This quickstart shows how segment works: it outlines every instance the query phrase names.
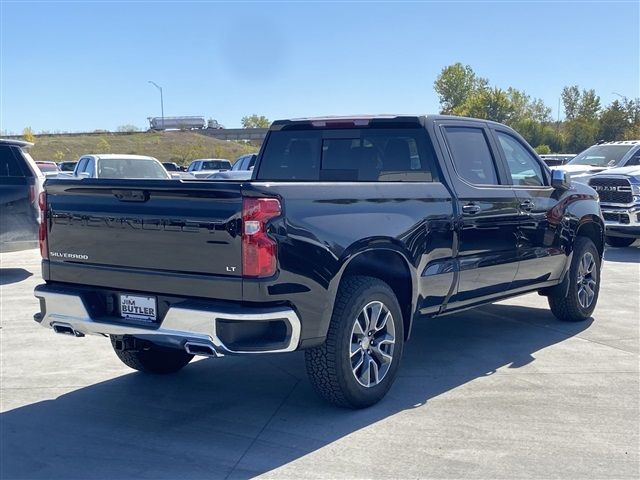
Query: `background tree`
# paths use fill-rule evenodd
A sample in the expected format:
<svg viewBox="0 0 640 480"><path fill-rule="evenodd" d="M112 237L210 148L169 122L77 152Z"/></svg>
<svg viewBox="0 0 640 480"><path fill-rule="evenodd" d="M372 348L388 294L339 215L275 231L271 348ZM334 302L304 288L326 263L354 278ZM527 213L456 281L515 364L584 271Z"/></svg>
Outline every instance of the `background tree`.
<svg viewBox="0 0 640 480"><path fill-rule="evenodd" d="M22 135L25 141L33 143L35 140L35 136L33 131L31 127L24 127Z"/></svg>
<svg viewBox="0 0 640 480"><path fill-rule="evenodd" d="M482 90L488 85L488 81L484 78L478 77L470 66L459 63L444 67L434 83L434 88L440 98L441 113L446 114L450 114L460 107L474 94Z"/></svg>
<svg viewBox="0 0 640 480"><path fill-rule="evenodd" d="M241 122L243 128L269 128L271 122L267 117L263 116L258 116L257 114L253 114L249 116L242 117Z"/></svg>
<svg viewBox="0 0 640 480"><path fill-rule="evenodd" d="M561 93L561 97L564 109L565 117L568 120L572 120L577 117L581 99L580 91L577 85L571 86L565 86Z"/></svg>
<svg viewBox="0 0 640 480"><path fill-rule="evenodd" d="M625 132L630 125L630 121L628 118L628 114L623 105L617 100L615 100L603 111L600 117L599 134L599 138L606 141L611 141L623 139Z"/></svg>
<svg viewBox="0 0 640 480"><path fill-rule="evenodd" d="M551 149L549 145L543 144L539 144L541 145L536 146L535 149L536 152L541 155L545 154L549 154L551 153Z"/></svg>
<svg viewBox="0 0 640 480"><path fill-rule="evenodd" d="M125 124L118 127L117 126L117 131L120 132L127 133L136 132L140 130L139 128L134 125L129 124Z"/></svg>
<svg viewBox="0 0 640 480"><path fill-rule="evenodd" d="M97 143L96 146L97 153L110 153L111 151L111 146L109 142L104 138L100 138Z"/></svg>

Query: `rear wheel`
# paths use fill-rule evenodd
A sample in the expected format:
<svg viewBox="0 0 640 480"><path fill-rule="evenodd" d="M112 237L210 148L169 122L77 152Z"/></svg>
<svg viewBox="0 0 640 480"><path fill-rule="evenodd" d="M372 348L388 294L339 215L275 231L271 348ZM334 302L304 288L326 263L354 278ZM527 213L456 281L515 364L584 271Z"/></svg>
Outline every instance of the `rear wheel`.
<svg viewBox="0 0 640 480"><path fill-rule="evenodd" d="M306 368L313 387L323 398L338 406L353 408L362 408L375 404L387 393L395 378L402 354L404 339L402 314L395 294L387 284L375 278L360 276L353 276L344 279L339 288L327 337L323 345L305 351Z"/></svg>
<svg viewBox="0 0 640 480"><path fill-rule="evenodd" d="M161 347L147 342L142 343L134 349L127 349L123 348L123 341L122 337L111 336L111 342L115 352L118 357L123 363L131 368L145 373L164 374L175 373L184 367L192 360L193 356L181 350Z"/></svg>
<svg viewBox="0 0 640 480"><path fill-rule="evenodd" d="M565 297L565 289L561 289L548 296L549 305L553 313L559 320L575 322L585 320L590 317L596 306L599 294L601 261L600 256L593 242L588 237L578 236L576 240L571 265L565 280L570 283Z"/></svg>
<svg viewBox="0 0 640 480"><path fill-rule="evenodd" d="M606 236L605 240L607 244L613 247L627 247L631 245L635 242L635 238L622 237Z"/></svg>

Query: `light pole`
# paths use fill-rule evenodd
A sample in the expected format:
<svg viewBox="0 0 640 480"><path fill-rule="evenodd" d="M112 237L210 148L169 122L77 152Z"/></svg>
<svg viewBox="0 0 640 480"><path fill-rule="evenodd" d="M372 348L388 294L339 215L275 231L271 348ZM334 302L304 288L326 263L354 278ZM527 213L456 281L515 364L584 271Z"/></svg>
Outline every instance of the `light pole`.
<svg viewBox="0 0 640 480"><path fill-rule="evenodd" d="M611 93L618 96L625 102L627 97L617 92L613 92Z"/></svg>
<svg viewBox="0 0 640 480"><path fill-rule="evenodd" d="M152 81L148 81L148 83L152 84L154 86L158 89L160 93L161 107L161 117L162 129L164 130L165 125L164 124L164 117L163 96L163 90L161 86Z"/></svg>

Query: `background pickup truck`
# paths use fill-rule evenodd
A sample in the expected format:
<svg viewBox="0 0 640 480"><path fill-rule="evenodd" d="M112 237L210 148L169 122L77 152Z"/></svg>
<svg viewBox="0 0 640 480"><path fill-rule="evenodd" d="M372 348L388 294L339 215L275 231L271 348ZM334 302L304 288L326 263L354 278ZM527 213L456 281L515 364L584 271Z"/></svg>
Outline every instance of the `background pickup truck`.
<svg viewBox="0 0 640 480"><path fill-rule="evenodd" d="M18 251L37 247L40 212L38 204L39 195L43 190L43 185L45 177L27 151L33 144L16 140L0 139L0 252Z"/></svg>
<svg viewBox="0 0 640 480"><path fill-rule="evenodd" d="M261 354L303 349L311 382L322 397L338 405L357 408L374 404L388 391L398 371L404 345L416 317L440 315L532 291L547 295L552 311L562 321L581 321L591 316L598 298L604 230L596 193L585 184L570 185L564 172L551 173L518 133L498 123L447 116L381 116L377 117L300 119L273 123L258 157L251 181L112 180L49 180L43 204L43 283L34 290L41 306L35 320L56 332L80 337L89 334L108 335L120 360L137 370L159 373L176 372L197 355Z"/></svg>
<svg viewBox="0 0 640 480"><path fill-rule="evenodd" d="M606 242L610 245L616 247L628 247L640 238L640 165L609 169L595 175L589 180L589 184L599 195L606 231Z"/></svg>

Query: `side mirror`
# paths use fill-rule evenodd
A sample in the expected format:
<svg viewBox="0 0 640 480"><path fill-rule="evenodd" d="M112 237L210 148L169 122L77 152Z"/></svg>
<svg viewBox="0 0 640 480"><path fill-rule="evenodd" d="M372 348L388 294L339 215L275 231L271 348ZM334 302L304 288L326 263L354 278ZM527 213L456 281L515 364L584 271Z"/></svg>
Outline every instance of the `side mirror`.
<svg viewBox="0 0 640 480"><path fill-rule="evenodd" d="M563 190L568 190L571 186L571 178L569 173L561 170L556 169L552 169L551 186L556 189Z"/></svg>
<svg viewBox="0 0 640 480"><path fill-rule="evenodd" d="M171 178L174 179L181 179L181 175L179 173L171 172L170 175Z"/></svg>
<svg viewBox="0 0 640 480"><path fill-rule="evenodd" d="M90 174L87 172L79 172L78 175L78 177L83 178L90 178Z"/></svg>

